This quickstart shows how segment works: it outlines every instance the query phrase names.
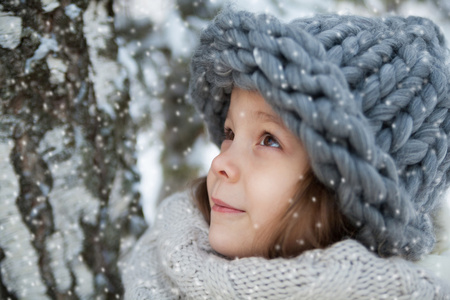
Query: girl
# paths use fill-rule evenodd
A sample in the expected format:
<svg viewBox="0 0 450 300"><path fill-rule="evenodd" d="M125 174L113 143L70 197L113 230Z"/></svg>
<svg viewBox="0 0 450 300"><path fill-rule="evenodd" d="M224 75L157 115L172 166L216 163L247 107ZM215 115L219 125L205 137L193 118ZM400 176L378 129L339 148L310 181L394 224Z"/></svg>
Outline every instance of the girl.
<svg viewBox="0 0 450 300"><path fill-rule="evenodd" d="M191 63L190 93L193 103L204 118L213 141L221 147L221 152L213 161L207 177L199 179L194 186L192 195L187 192L174 195L160 205L155 224L140 240L122 267L127 299L450 299L448 268L449 241L445 235L443 193L448 186L450 113L448 54L442 33L430 20L416 17L365 18L354 16L321 15L284 24L274 17L224 9L203 32Z"/></svg>
<svg viewBox="0 0 450 300"><path fill-rule="evenodd" d="M334 195L316 180L310 169L306 150L299 139L284 124L280 117L275 113L258 92L242 90L236 87L231 91L230 104L224 126L224 140L221 146L221 153L213 160L207 179L207 188L205 188L205 179L200 179L197 193L194 197L204 217L210 225L209 232L209 240L212 248L218 252L229 257L262 256L272 258L280 256L287 257L299 254L304 250L328 246L354 231L343 215L339 213Z"/></svg>

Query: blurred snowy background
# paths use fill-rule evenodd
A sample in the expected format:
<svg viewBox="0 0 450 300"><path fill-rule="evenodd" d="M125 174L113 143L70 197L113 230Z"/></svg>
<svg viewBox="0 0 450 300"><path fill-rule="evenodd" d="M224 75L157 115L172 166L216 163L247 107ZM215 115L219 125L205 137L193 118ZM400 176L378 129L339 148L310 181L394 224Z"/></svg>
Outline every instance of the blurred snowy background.
<svg viewBox="0 0 450 300"><path fill-rule="evenodd" d="M155 204L173 191L183 189L187 179L206 174L212 159L218 152L218 148L209 143L198 127L198 120L192 110L185 106L184 95L187 86L189 58L198 39L198 33L226 2L218 0L189 1L181 0L116 0L114 10L116 14L115 25L119 33L119 60L127 69L131 83L131 112L136 121L145 125L140 127L137 137L138 168L141 175L140 191L145 216L148 223L153 221ZM273 14L286 21L299 17L326 12L345 14L373 15L396 14L405 16L416 15L430 18L440 26L448 38L450 38L450 0L368 0L360 1L326 0L321 1L305 0L249 0L233 2L236 8L257 12L265 12ZM181 132L185 126L195 128L191 133Z"/></svg>

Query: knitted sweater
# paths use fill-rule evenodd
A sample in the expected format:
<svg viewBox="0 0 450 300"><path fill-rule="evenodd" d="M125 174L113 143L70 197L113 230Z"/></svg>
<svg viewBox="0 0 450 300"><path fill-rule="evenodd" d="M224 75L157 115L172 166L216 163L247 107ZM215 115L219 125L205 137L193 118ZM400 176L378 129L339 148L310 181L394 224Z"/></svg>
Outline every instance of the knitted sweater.
<svg viewBox="0 0 450 300"><path fill-rule="evenodd" d="M144 234L127 257L120 263L125 290L125 299L331 299L335 300L362 299L450 299L450 286L430 272L400 258L380 258L355 240L344 240L327 248L308 251L297 257L289 259L280 258L268 260L260 257L253 257L229 260L214 252L208 243L208 225L193 203L188 193L175 194L164 201L159 208L154 226Z"/></svg>

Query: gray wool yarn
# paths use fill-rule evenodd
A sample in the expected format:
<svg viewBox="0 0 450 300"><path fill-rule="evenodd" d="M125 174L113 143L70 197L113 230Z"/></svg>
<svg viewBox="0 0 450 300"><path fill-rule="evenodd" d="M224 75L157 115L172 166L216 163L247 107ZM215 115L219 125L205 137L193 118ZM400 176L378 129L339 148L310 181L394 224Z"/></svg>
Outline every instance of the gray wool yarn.
<svg viewBox="0 0 450 300"><path fill-rule="evenodd" d="M442 33L432 21L424 18L391 16L377 18L343 15L318 15L285 23L268 14L257 14L225 8L201 34L200 43L191 59L190 99L203 116L213 141L220 147L231 91L234 86L259 92L303 143L307 150L313 172L322 183L336 192L341 210L359 229L356 239L381 256L397 255L409 260L418 260L433 249L435 242L432 215L440 205L444 189L448 187L447 180L450 162L448 137L450 128L450 108L448 52Z"/></svg>

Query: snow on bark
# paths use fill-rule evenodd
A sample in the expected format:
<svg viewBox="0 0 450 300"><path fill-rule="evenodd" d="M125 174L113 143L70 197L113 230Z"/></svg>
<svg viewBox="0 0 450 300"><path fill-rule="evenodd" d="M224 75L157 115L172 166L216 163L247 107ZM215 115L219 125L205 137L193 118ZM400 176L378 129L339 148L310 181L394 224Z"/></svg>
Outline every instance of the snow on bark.
<svg viewBox="0 0 450 300"><path fill-rule="evenodd" d="M22 19L0 11L0 47L11 49L15 49L20 43L22 28Z"/></svg>
<svg viewBox="0 0 450 300"><path fill-rule="evenodd" d="M60 4L57 0L41 0L42 8L46 13L50 12L54 10L61 5Z"/></svg>
<svg viewBox="0 0 450 300"><path fill-rule="evenodd" d="M65 7L65 14L72 20L76 19L79 15L81 11L81 10L77 5L73 4L69 4L69 5Z"/></svg>
<svg viewBox="0 0 450 300"><path fill-rule="evenodd" d="M50 266L52 269L55 278L57 290L61 292L64 292L70 288L71 284L71 276L69 270L66 265L66 260L64 256L65 249L65 245L64 238L59 230L54 233L46 239L46 250L50 253L51 261Z"/></svg>
<svg viewBox="0 0 450 300"><path fill-rule="evenodd" d="M45 297L60 299L104 299L121 298L123 287L116 265L121 249L127 250L145 228L136 185L140 178L136 168L135 145L137 127L130 116L127 74L117 61L117 46L113 24L112 1L77 1L76 5L54 0L41 0L32 5L19 1L0 7L2 21L9 20L11 16L21 16L23 29L16 34L17 46L9 40L5 49L5 37L1 35L0 55L0 143L11 141L10 152L0 156L10 159L9 173L19 177L7 176L16 181L16 196L0 207L2 215L14 209L16 224L21 226L23 233L19 240L27 241L34 256L33 265L36 271L28 273L42 282L35 284L36 294L24 294L29 288L14 274L22 274L22 258L16 259L17 265L12 266L9 257L17 252L11 252L10 237L0 232L0 298L39 299L39 285ZM10 220L2 216L1 225L9 224ZM2 181L0 196L4 193Z"/></svg>
<svg viewBox="0 0 450 300"><path fill-rule="evenodd" d="M41 37L39 46L32 57L26 60L25 71L26 74L30 73L32 67L32 63L37 60L40 60L47 56L50 51L54 51L57 52L58 50L58 44L54 37L53 38L49 38Z"/></svg>
<svg viewBox="0 0 450 300"><path fill-rule="evenodd" d="M90 60L93 67L89 69L89 75L94 87L98 108L107 113L111 118L115 119L115 106L114 99L118 98L111 95L123 89L123 82L126 77L126 72L119 67L116 60L109 59L104 55L108 50L108 42L112 39L113 35L111 23L113 23L113 19L109 17L104 3L95 1L91 1L83 16L84 22L84 33L88 47Z"/></svg>
<svg viewBox="0 0 450 300"><path fill-rule="evenodd" d="M46 293L46 286L42 283L38 266L38 256L30 241L34 237L30 233L27 227L22 221L21 215L15 203L17 197L19 193L19 183L9 158L13 144L12 140L2 140L0 143L0 169L2 173L0 177L0 248L2 248L5 254L5 258L1 261L1 276L3 283L9 292L15 292L20 298L49 299Z"/></svg>
<svg viewBox="0 0 450 300"><path fill-rule="evenodd" d="M123 214L127 212L127 207L129 206L132 199L129 195L122 195L123 187L122 183L123 181L124 171L119 169L116 173L110 194L109 203L109 216L111 223L116 223Z"/></svg>
<svg viewBox="0 0 450 300"><path fill-rule="evenodd" d="M50 70L50 77L49 79L50 83L55 85L66 82L65 81L65 77L67 70L67 66L62 59L51 57L53 56L48 56L46 61L48 66Z"/></svg>
<svg viewBox="0 0 450 300"><path fill-rule="evenodd" d="M95 198L86 188L82 179L82 174L78 174L82 166L82 159L79 154L83 150L77 149L68 153L68 149L65 130L63 127L57 127L47 132L41 142L39 148L39 152L44 153L43 158L47 162L53 178L53 187L48 196L53 212L55 231L48 239L46 243L47 250L52 258L52 268L59 292L66 292L71 286L70 266L75 266L83 262L78 259L83 249L83 244L84 236L82 228L80 227L79 220L94 225L96 224L100 203L99 199ZM90 273L86 268L81 272ZM86 294L86 287L84 290L83 294ZM89 274L88 278L94 275Z"/></svg>
<svg viewBox="0 0 450 300"><path fill-rule="evenodd" d="M71 269L73 273L75 278L77 278L77 286L75 286L75 291L80 299L93 299L93 291L95 290L94 285L94 277L92 273L83 260L81 254L78 258L78 262L74 261L70 262Z"/></svg>

